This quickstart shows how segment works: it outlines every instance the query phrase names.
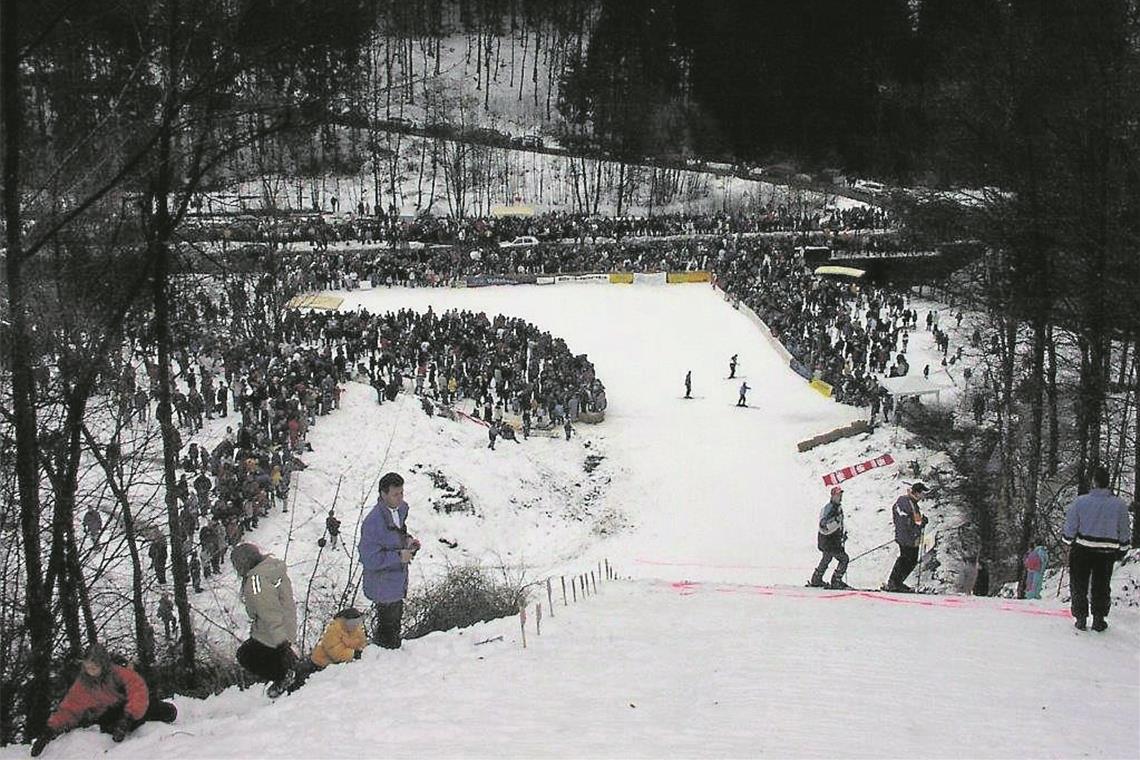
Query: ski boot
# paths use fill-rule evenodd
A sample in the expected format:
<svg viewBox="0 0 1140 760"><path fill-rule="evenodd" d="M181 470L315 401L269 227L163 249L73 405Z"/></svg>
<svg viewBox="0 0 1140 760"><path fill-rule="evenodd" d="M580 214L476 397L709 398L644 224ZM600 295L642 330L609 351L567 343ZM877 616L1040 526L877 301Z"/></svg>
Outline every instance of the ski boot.
<svg viewBox="0 0 1140 760"><path fill-rule="evenodd" d="M833 577L828 587L834 590L848 590L852 588L852 587L845 583L842 578L837 577Z"/></svg>

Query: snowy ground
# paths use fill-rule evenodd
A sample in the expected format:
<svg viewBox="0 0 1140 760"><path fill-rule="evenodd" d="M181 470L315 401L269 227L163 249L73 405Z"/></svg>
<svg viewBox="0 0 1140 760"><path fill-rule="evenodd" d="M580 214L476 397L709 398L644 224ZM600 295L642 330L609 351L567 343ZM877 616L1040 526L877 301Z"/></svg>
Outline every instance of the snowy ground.
<svg viewBox="0 0 1140 760"><path fill-rule="evenodd" d="M273 703L258 690L231 690L207 701L181 700L178 724L146 726L117 748L94 730L74 732L52 743L43 757L90 757L108 749L116 757L665 757L1137 757L1140 753L1137 612L1115 616L1108 634L1078 633L1049 604L988 599L857 594L764 586L621 581L602 585L597 595L545 617L541 638L528 622L528 649L521 648L518 620L506 619L408 642L398 653L368 649L362 661L316 674L302 691ZM0 757L22 756L9 747Z"/></svg>
<svg viewBox="0 0 1140 760"><path fill-rule="evenodd" d="M966 597L836 593L801 588L817 559L814 521L828 493L820 477L833 469L892 451L903 466L870 471L844 484L852 555L891 538L888 508L914 458L929 472L938 454L911 450L889 428L800 455L795 442L846 423L860 413L822 398L784 366L750 321L706 285L656 287L578 284L544 287L349 291L342 309L469 308L527 318L590 356L607 387L610 410L601 426L580 425L573 441L541 438L487 452L485 430L474 424L426 417L412 398L377 408L367 387L350 385L342 409L317 422L293 512L266 520L251 538L287 560L300 606L308 578L314 578L312 626L318 626L340 597L351 554L315 547L339 480L337 504L347 542L384 469L408 473L409 526L427 541L412 584L449 562L471 560L510 565L531 577L586 570L606 557L627 580L602 586L601 594L546 617L540 639L529 622L529 648L522 651L516 619L411 640L401 652L367 651L363 661L316 675L302 691L271 704L258 688L199 701L180 698L178 724L146 727L112 752L121 757L318 757L415 753L428 756L722 756L1140 757L1140 611L1115 608L1107 634L1074 632L1064 604L1050 594L1040 603ZM247 626L229 573L193 599L218 644L231 647ZM88 757L113 747L108 738L85 730L49 744L45 757ZM881 584L895 556L889 548L852 563L849 580L859 586ZM430 470L469 493L474 514L445 514L432 508L445 498ZM735 352L751 392L746 410L734 407L740 380L726 380L728 357ZM929 509L936 533L953 533L954 509L935 500ZM582 464L590 452L606 457L589 477ZM682 400L684 372L692 369L694 400ZM458 550L442 548L437 537L458 540ZM358 720L352 705L372 705ZM0 758L23 754L15 747L0 751Z"/></svg>

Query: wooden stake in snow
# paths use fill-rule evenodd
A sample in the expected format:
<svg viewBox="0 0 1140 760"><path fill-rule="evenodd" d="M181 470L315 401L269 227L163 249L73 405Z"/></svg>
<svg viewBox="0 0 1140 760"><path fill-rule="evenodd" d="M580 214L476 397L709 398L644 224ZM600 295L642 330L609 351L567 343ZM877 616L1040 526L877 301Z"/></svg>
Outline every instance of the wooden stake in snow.
<svg viewBox="0 0 1140 760"><path fill-rule="evenodd" d="M552 599L552 591L551 580L549 577L546 582L546 588L548 596L548 608L550 612L550 617L553 618L555 617L554 607Z"/></svg>
<svg viewBox="0 0 1140 760"><path fill-rule="evenodd" d="M576 579L572 576L571 583L572 601L576 603L577 601L577 592Z"/></svg>
<svg viewBox="0 0 1140 760"><path fill-rule="evenodd" d="M590 581L592 589L592 593L595 594L597 593L596 580L592 569L590 572Z"/></svg>
<svg viewBox="0 0 1140 760"><path fill-rule="evenodd" d="M526 607L525 601L520 604L519 612L522 643L523 648L527 648L525 628L526 624Z"/></svg>
<svg viewBox="0 0 1140 760"><path fill-rule="evenodd" d="M536 603L536 634L541 637L542 608L541 603Z"/></svg>
<svg viewBox="0 0 1140 760"><path fill-rule="evenodd" d="M606 576L607 580L613 580L612 571L608 558L604 560L605 564Z"/></svg>
<svg viewBox="0 0 1140 760"><path fill-rule="evenodd" d="M561 583L562 593L564 604L564 606L568 606L567 596L566 589L565 577L561 575Z"/></svg>

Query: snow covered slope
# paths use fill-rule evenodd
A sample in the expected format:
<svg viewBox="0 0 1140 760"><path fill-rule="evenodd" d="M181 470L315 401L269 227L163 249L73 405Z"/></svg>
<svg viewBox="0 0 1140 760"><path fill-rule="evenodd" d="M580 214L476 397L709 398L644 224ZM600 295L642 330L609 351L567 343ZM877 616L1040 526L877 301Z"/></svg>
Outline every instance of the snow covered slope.
<svg viewBox="0 0 1140 760"><path fill-rule="evenodd" d="M609 407L604 425L577 427L583 437L599 441L614 469L606 503L624 514L634 527L594 549L628 571L636 563L638 575L761 582L803 582L817 559L814 522L827 494L795 450L796 441L854 420L859 412L822 398L784 365L745 315L732 309L709 285L632 286L591 283L538 287L505 287L470 289L382 289L346 292L342 310L358 306L381 311L398 308L474 309L524 318L566 340L573 351L588 353L606 387ZM750 384L749 408L735 408L741 381ZM738 380L727 380L729 356L739 354ZM693 399L684 401L684 374L693 371Z"/></svg>
<svg viewBox="0 0 1140 760"><path fill-rule="evenodd" d="M1137 612L1116 616L1107 634L1078 633L1047 603L1017 603L999 600L842 593L764 586L621 581L600 586L599 594L544 619L541 638L528 623L528 649L521 648L518 620L507 619L411 641L400 651L367 650L362 661L319 672L301 691L271 703L259 689L229 691L206 701L180 699L181 719L174 725L147 725L118 747L92 729L69 734L51 744L43 757L91 757L110 749L112 757L243 757L304 758L360 757L1062 757L1137 757L1140 753ZM0 757L21 757L16 748L7 748Z"/></svg>
<svg viewBox="0 0 1140 760"><path fill-rule="evenodd" d="M179 698L179 723L145 727L121 746L92 731L74 732L50 744L43 757L89 757L111 748L115 757L549 756L820 757L846 756L997 757L1140 757L1140 610L1119 607L1106 634L1076 633L1063 603L1051 595L1040 601L828 592L801 588L817 559L814 522L827 494L821 475L900 445L889 428L800 455L796 441L846 423L860 413L822 398L783 365L750 321L706 285L644 286L574 284L544 287L351 291L342 308L468 308L526 318L589 354L607 388L610 410L601 426L578 425L576 439L537 438L489 452L481 426L426 417L411 396L377 408L369 388L350 384L341 409L317 422L293 510L263 522L250 538L287 559L300 605L308 578L314 579L311 627L320 625L342 594L351 552L316 547L339 480L337 510L348 547L361 507L373 501L376 478L390 468L409 475L410 526L426 541L412 584L450 563L472 559L513 566L533 578L589 569L605 556L627 580L601 585L600 594L545 616L540 639L529 621L528 649L522 650L515 618L409 641L399 652L367 651L362 661L317 674L302 691L271 703L258 687L201 701ZM845 483L852 554L890 539L889 500L902 488L904 472L882 467ZM246 628L230 573L193 598L200 612L240 635ZM880 584L895 556L888 548L851 564L850 580L859 586ZM726 380L728 358L736 352L750 391L750 408L734 407L740 380ZM436 511L462 485L474 513ZM931 524L952 532L953 510L934 501ZM684 371L692 369L694 400L682 400ZM233 647L233 639L212 625L214 644ZM606 457L592 474L582 466L590 453ZM908 451L902 463L936 458L928 452ZM0 749L0 758L22 756L26 748ZM456 539L459 549L446 549L436 538Z"/></svg>

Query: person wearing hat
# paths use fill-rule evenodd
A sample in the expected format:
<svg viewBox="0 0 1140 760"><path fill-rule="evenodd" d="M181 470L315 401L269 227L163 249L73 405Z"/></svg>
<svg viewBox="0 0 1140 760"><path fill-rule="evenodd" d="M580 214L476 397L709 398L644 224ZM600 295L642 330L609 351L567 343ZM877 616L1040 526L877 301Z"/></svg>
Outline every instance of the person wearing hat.
<svg viewBox="0 0 1140 760"><path fill-rule="evenodd" d="M315 669L323 669L331 664L348 662L354 659L359 659L363 650L367 644L367 639L363 625L363 614L357 609L351 607L337 613L327 626L320 640L311 653L310 660Z"/></svg>
<svg viewBox="0 0 1140 760"><path fill-rule="evenodd" d="M918 563L919 544L922 531L928 520L919 510L918 503L929 490L922 482L912 484L908 491L897 499L892 509L895 532L895 541L899 546L900 552L884 589L891 592L913 593L914 589L903 583Z"/></svg>
<svg viewBox="0 0 1140 760"><path fill-rule="evenodd" d="M830 498L821 511L818 524L817 546L823 555L814 572L808 585L815 587L823 587L827 585L834 589L842 589L851 588L842 580L850 561L844 547L846 538L842 505L843 488L836 486L831 489ZM823 577L832 559L836 559L838 563L829 584L824 583Z"/></svg>
<svg viewBox="0 0 1140 760"><path fill-rule="evenodd" d="M104 647L97 643L89 648L80 665L80 672L54 713L49 717L47 730L33 742L30 754L34 757L38 756L53 738L73 728L94 724L99 726L102 732L112 734L113 741L119 742L143 723L149 721L173 722L177 716L177 708L171 703L153 699L144 680L133 669L115 664Z"/></svg>
<svg viewBox="0 0 1140 760"><path fill-rule="evenodd" d="M250 638L238 648L236 658L242 666L261 679L272 682L266 693L273 699L290 687L296 676L293 668L297 659L292 647L297 631L296 612L291 583L282 560L262 553L253 543L241 543L231 551L231 563L242 579L241 596L251 621Z"/></svg>

